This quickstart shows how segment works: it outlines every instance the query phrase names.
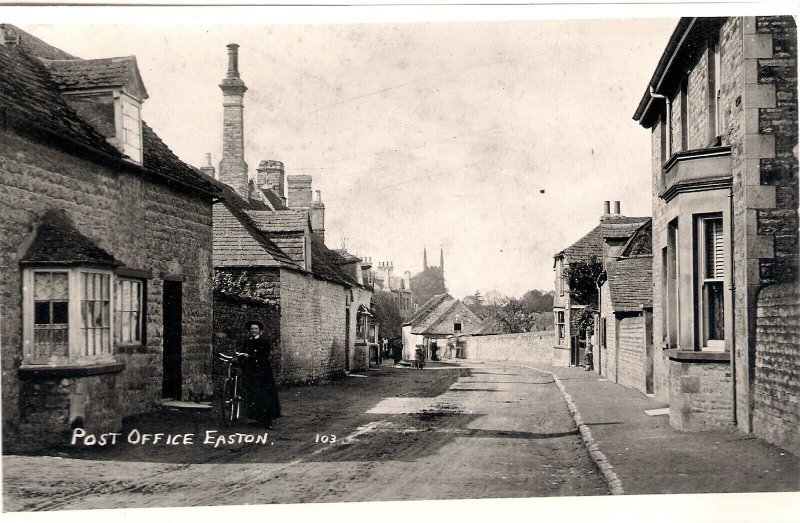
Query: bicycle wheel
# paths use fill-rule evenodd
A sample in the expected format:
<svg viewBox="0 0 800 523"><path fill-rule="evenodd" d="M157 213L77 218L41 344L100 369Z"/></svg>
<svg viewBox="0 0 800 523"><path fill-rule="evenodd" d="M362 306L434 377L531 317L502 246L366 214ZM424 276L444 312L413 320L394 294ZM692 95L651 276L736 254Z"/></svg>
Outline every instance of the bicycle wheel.
<svg viewBox="0 0 800 523"><path fill-rule="evenodd" d="M224 383L221 398L221 409L223 425L227 427L231 426L234 420L238 418L239 403L236 394L235 380L232 378L227 378Z"/></svg>

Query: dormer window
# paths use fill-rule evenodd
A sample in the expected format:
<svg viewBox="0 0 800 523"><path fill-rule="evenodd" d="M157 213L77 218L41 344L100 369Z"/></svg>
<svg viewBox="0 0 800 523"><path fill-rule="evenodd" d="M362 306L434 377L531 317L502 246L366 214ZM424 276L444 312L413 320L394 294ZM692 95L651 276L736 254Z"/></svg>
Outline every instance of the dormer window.
<svg viewBox="0 0 800 523"><path fill-rule="evenodd" d="M121 138L122 152L132 160L138 163L142 163L142 139L141 124L140 107L139 103L130 97L124 94L120 96L122 117L121 120L121 132L117 134Z"/></svg>

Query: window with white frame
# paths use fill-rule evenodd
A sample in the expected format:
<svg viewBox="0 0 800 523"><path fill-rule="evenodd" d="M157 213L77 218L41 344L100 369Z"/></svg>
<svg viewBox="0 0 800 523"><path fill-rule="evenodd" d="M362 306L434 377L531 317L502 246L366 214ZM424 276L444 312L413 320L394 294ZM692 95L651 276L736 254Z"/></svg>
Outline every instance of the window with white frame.
<svg viewBox="0 0 800 523"><path fill-rule="evenodd" d="M697 273L698 277L697 292L699 323L699 339L701 348L705 350L724 350L724 267L725 263L724 248L723 221L720 215L697 218Z"/></svg>
<svg viewBox="0 0 800 523"><path fill-rule="evenodd" d="M112 275L109 270L75 267L70 269L58 268L28 268L23 271L23 301L24 363L29 364L72 364L89 363L106 360L110 362L112 345L111 332L112 312L110 306L113 298Z"/></svg>
<svg viewBox="0 0 800 523"><path fill-rule="evenodd" d="M559 310L561 311L556 311L556 327L558 335L558 339L560 340L565 338L565 315L563 310Z"/></svg>
<svg viewBox="0 0 800 523"><path fill-rule="evenodd" d="M122 105L122 139L123 153L138 163L142 163L142 148L140 106L123 95L121 103Z"/></svg>
<svg viewBox="0 0 800 523"><path fill-rule="evenodd" d="M116 341L122 345L140 345L144 343L143 320L143 315L145 299L144 294L144 282L138 279L124 278L118 278L115 307L116 327Z"/></svg>

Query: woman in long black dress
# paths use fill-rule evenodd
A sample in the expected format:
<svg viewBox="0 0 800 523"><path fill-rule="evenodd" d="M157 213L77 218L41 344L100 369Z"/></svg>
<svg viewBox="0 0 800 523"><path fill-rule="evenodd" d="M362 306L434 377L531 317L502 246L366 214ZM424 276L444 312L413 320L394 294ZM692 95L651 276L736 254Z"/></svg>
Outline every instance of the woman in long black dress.
<svg viewBox="0 0 800 523"><path fill-rule="evenodd" d="M280 416L280 407L276 384L269 360L271 345L269 338L263 333L263 323L254 320L245 323L250 335L245 342L242 351L248 355L243 366L249 417L256 420L264 427L271 428L272 420Z"/></svg>

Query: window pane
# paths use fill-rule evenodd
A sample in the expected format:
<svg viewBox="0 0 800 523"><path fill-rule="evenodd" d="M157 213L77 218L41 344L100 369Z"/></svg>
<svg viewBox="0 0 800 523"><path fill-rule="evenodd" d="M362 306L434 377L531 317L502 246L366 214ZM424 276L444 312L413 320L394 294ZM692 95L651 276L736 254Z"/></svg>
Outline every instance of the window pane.
<svg viewBox="0 0 800 523"><path fill-rule="evenodd" d="M141 341L140 329L139 320L139 313L132 313L131 317L132 337L132 341L137 341L137 342Z"/></svg>
<svg viewBox="0 0 800 523"><path fill-rule="evenodd" d="M101 276L102 280L102 297L105 301L110 299L110 293L109 289L110 277L109 275L103 275Z"/></svg>
<svg viewBox="0 0 800 523"><path fill-rule="evenodd" d="M130 342L130 317L129 313L121 313L122 322L121 335L121 342L126 343Z"/></svg>
<svg viewBox="0 0 800 523"><path fill-rule="evenodd" d="M141 282L135 282L134 287L135 291L134 294L134 298L133 305L131 310L138 312L141 312L142 285Z"/></svg>
<svg viewBox="0 0 800 523"><path fill-rule="evenodd" d="M122 309L120 310L127 311L131 311L131 282L125 281L122 287Z"/></svg>
<svg viewBox="0 0 800 523"><path fill-rule="evenodd" d="M51 297L52 299L61 300L68 300L68 274L65 272L53 272L52 275L52 279L53 289Z"/></svg>
<svg viewBox="0 0 800 523"><path fill-rule="evenodd" d="M718 282L706 283L707 288L708 332L708 339L713 340L724 340L724 296L722 283Z"/></svg>
<svg viewBox="0 0 800 523"><path fill-rule="evenodd" d="M722 228L722 219L707 219L705 222L705 246L706 250L705 254L706 258L706 278L720 279L723 277L724 259L723 239Z"/></svg>
<svg viewBox="0 0 800 523"><path fill-rule="evenodd" d="M34 323L38 325L51 324L50 307L50 301L37 301L34 305Z"/></svg>
<svg viewBox="0 0 800 523"><path fill-rule="evenodd" d="M45 272L36 272L34 275L34 300L49 300L53 294L51 273Z"/></svg>
<svg viewBox="0 0 800 523"><path fill-rule="evenodd" d="M110 328L105 328L101 330L102 334L102 339L101 352L106 353L110 352Z"/></svg>
<svg viewBox="0 0 800 523"><path fill-rule="evenodd" d="M52 324L68 324L68 302L64 301L59 301L57 302L52 302Z"/></svg>
<svg viewBox="0 0 800 523"><path fill-rule="evenodd" d="M103 325L102 302L92 302L93 310L93 326L98 327Z"/></svg>

